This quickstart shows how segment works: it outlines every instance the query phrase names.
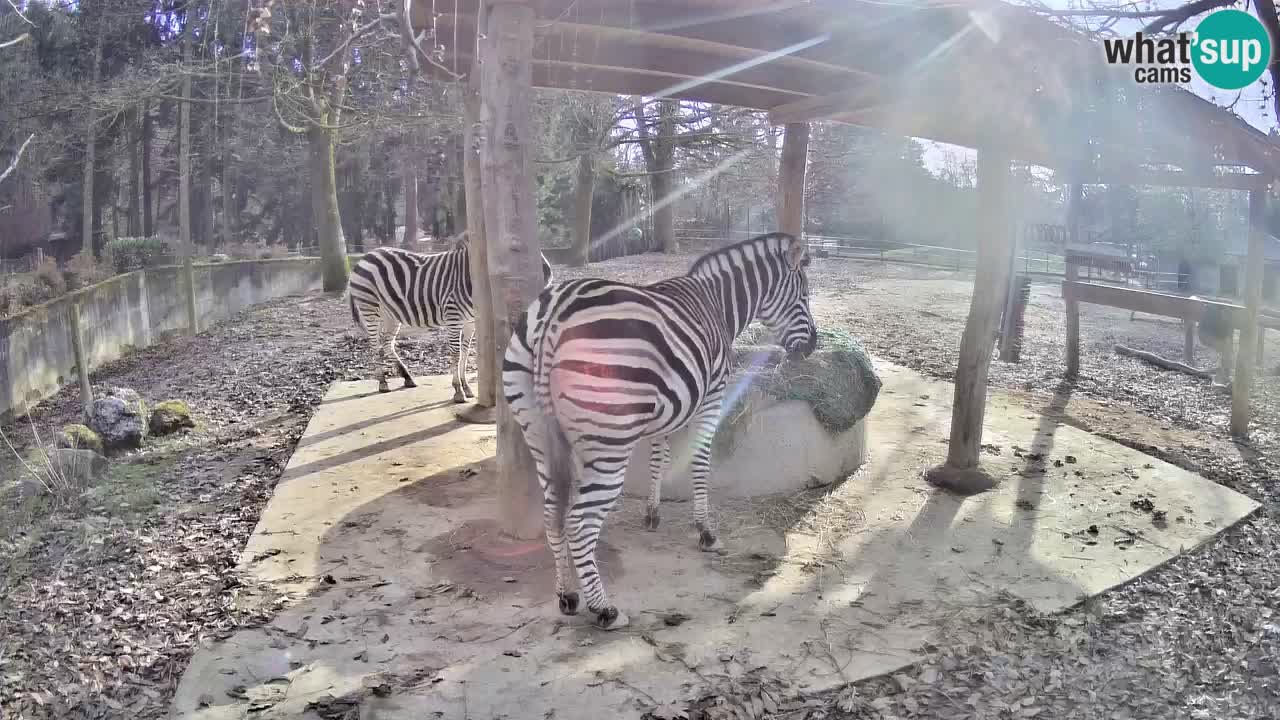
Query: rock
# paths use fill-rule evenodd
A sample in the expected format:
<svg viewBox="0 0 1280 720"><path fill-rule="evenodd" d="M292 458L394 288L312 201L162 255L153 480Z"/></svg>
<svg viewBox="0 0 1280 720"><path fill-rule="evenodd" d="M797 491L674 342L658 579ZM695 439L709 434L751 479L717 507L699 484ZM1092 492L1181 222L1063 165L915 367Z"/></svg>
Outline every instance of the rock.
<svg viewBox="0 0 1280 720"><path fill-rule="evenodd" d="M85 424L71 424L63 427L56 439L57 448L91 450L100 454L104 451L103 442L100 436Z"/></svg>
<svg viewBox="0 0 1280 720"><path fill-rule="evenodd" d="M111 397L116 397L130 404L141 404L145 401L137 391L130 388L114 387L107 394Z"/></svg>
<svg viewBox="0 0 1280 720"><path fill-rule="evenodd" d="M103 456L91 450L60 448L33 459L32 467L40 477L24 479L20 485L20 496L27 497L48 492L59 494L81 492L107 472L107 461Z"/></svg>
<svg viewBox="0 0 1280 720"><path fill-rule="evenodd" d="M152 435L159 436L170 434L184 428L193 428L195 424L191 416L191 411L189 406L185 401L172 399L158 402L152 410L149 422L149 430Z"/></svg>
<svg viewBox="0 0 1280 720"><path fill-rule="evenodd" d="M101 437L104 448L108 452L123 449L135 449L141 446L144 435L145 426L139 404L130 404L116 395L95 400L91 409L88 426Z"/></svg>

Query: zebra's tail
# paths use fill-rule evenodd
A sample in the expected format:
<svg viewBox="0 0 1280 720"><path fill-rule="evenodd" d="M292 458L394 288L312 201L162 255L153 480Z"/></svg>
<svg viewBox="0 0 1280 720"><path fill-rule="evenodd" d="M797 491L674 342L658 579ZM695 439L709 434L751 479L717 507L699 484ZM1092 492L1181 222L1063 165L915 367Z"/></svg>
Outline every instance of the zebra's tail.
<svg viewBox="0 0 1280 720"><path fill-rule="evenodd" d="M532 343L532 394L545 431L546 441L543 451L548 473L548 491L555 492L555 516L559 529L563 529L566 516L575 492L574 452L555 409L552 394L550 372L555 359L547 356L551 353L545 332L538 334L536 343ZM522 334L526 332L527 315L520 318L517 332Z"/></svg>
<svg viewBox="0 0 1280 720"><path fill-rule="evenodd" d="M547 441L544 450L548 472L549 489L555 492L555 516L558 529L563 530L569 507L572 501L574 490L574 475L573 450L558 418L552 412L544 413Z"/></svg>
<svg viewBox="0 0 1280 720"><path fill-rule="evenodd" d="M350 309L353 321L357 326L361 326L361 318L353 295L348 287L348 297Z"/></svg>

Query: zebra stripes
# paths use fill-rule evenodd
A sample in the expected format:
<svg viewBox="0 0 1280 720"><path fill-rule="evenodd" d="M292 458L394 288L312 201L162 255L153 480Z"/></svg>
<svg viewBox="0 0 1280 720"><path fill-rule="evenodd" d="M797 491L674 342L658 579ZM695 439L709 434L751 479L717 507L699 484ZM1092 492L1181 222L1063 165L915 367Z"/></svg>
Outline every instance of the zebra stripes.
<svg viewBox="0 0 1280 720"><path fill-rule="evenodd" d="M686 275L643 286L597 279L564 281L545 288L520 320L507 347L503 369L504 394L530 448L543 491L546 537L556 559L556 589L561 613L577 614L580 594L570 590L570 572L575 572L587 606L601 628L612 629L628 625L628 618L609 602L596 561L596 545L606 517L621 494L626 466L638 442L651 438L654 450L650 460L652 480L645 525L655 530L659 523L660 485L670 461L669 434L693 424L695 444L691 468L695 521L702 550L715 550L719 544L710 522L707 486L712 439L719 420L732 340L756 318L777 332L784 349L808 355L816 346L816 328L808 305L805 244L791 235L772 232L701 256Z"/></svg>
<svg viewBox="0 0 1280 720"><path fill-rule="evenodd" d="M466 379L467 363L475 334L473 294L469 262L469 243L464 237L452 251L424 254L391 247L381 247L367 253L353 266L349 286L349 302L354 322L363 327L376 346L378 388L381 393L389 391L387 377L388 363L403 377L405 389L417 386L395 349L395 340L402 325L424 328L448 327L449 348L457 353L452 371L453 401L459 403L475 396ZM550 282L551 267L544 255L542 261L544 280Z"/></svg>

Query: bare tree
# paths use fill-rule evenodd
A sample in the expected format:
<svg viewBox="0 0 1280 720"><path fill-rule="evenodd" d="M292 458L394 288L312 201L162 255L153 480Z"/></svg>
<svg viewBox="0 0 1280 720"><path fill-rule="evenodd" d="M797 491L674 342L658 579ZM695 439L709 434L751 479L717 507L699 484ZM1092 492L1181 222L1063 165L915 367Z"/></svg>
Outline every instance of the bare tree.
<svg viewBox="0 0 1280 720"><path fill-rule="evenodd" d="M19 147L8 165L0 174L0 183L15 171L19 164L23 153L34 137L32 132ZM0 49L10 48L31 40L31 32L24 32L8 40L0 40ZM13 0L5 0L11 8L13 14L28 25L34 27L33 23L22 13Z"/></svg>
<svg viewBox="0 0 1280 720"><path fill-rule="evenodd" d="M1144 21L1142 32L1149 35L1172 34L1180 31L1183 25L1192 19L1215 10L1236 5L1236 0L1195 0L1170 8L1139 9L1139 5L1123 0L1090 0L1087 7L1068 9L1051 8L1038 0L1026 0L1032 9L1047 16L1055 18L1077 29L1091 34L1104 35L1114 34L1116 24L1122 20ZM1255 0L1254 5L1257 16L1273 38L1280 38L1280 21L1274 0ZM1274 53L1268 70L1272 84L1265 91L1265 97L1270 101L1274 119L1280 123L1280 94L1275 91L1280 82L1280 53Z"/></svg>

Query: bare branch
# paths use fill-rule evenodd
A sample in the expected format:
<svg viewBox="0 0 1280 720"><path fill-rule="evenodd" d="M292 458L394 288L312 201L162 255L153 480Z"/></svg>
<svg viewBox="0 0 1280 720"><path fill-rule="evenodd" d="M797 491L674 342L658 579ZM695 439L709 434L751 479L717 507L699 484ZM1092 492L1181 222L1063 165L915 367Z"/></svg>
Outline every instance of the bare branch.
<svg viewBox="0 0 1280 720"><path fill-rule="evenodd" d="M352 32L331 52L317 62L318 67L324 67L336 57L348 50L353 43L384 23L386 16L379 16L378 18L356 29Z"/></svg>
<svg viewBox="0 0 1280 720"><path fill-rule="evenodd" d="M15 171L20 161L22 155L28 145L36 135L32 132L18 149L13 159L10 164L0 175L0 182L2 182Z"/></svg>
<svg viewBox="0 0 1280 720"><path fill-rule="evenodd" d="M24 15L17 5L13 0L7 0L8 3L18 17L32 27L36 27L34 23Z"/></svg>
<svg viewBox="0 0 1280 720"><path fill-rule="evenodd" d="M305 128L293 125L287 122L280 111L277 100L277 95L272 95L272 108L279 124L284 130L292 134L299 135L303 135L307 132Z"/></svg>
<svg viewBox="0 0 1280 720"><path fill-rule="evenodd" d="M30 33L25 33L7 41L0 42L0 49L4 49L18 44L31 39Z"/></svg>

